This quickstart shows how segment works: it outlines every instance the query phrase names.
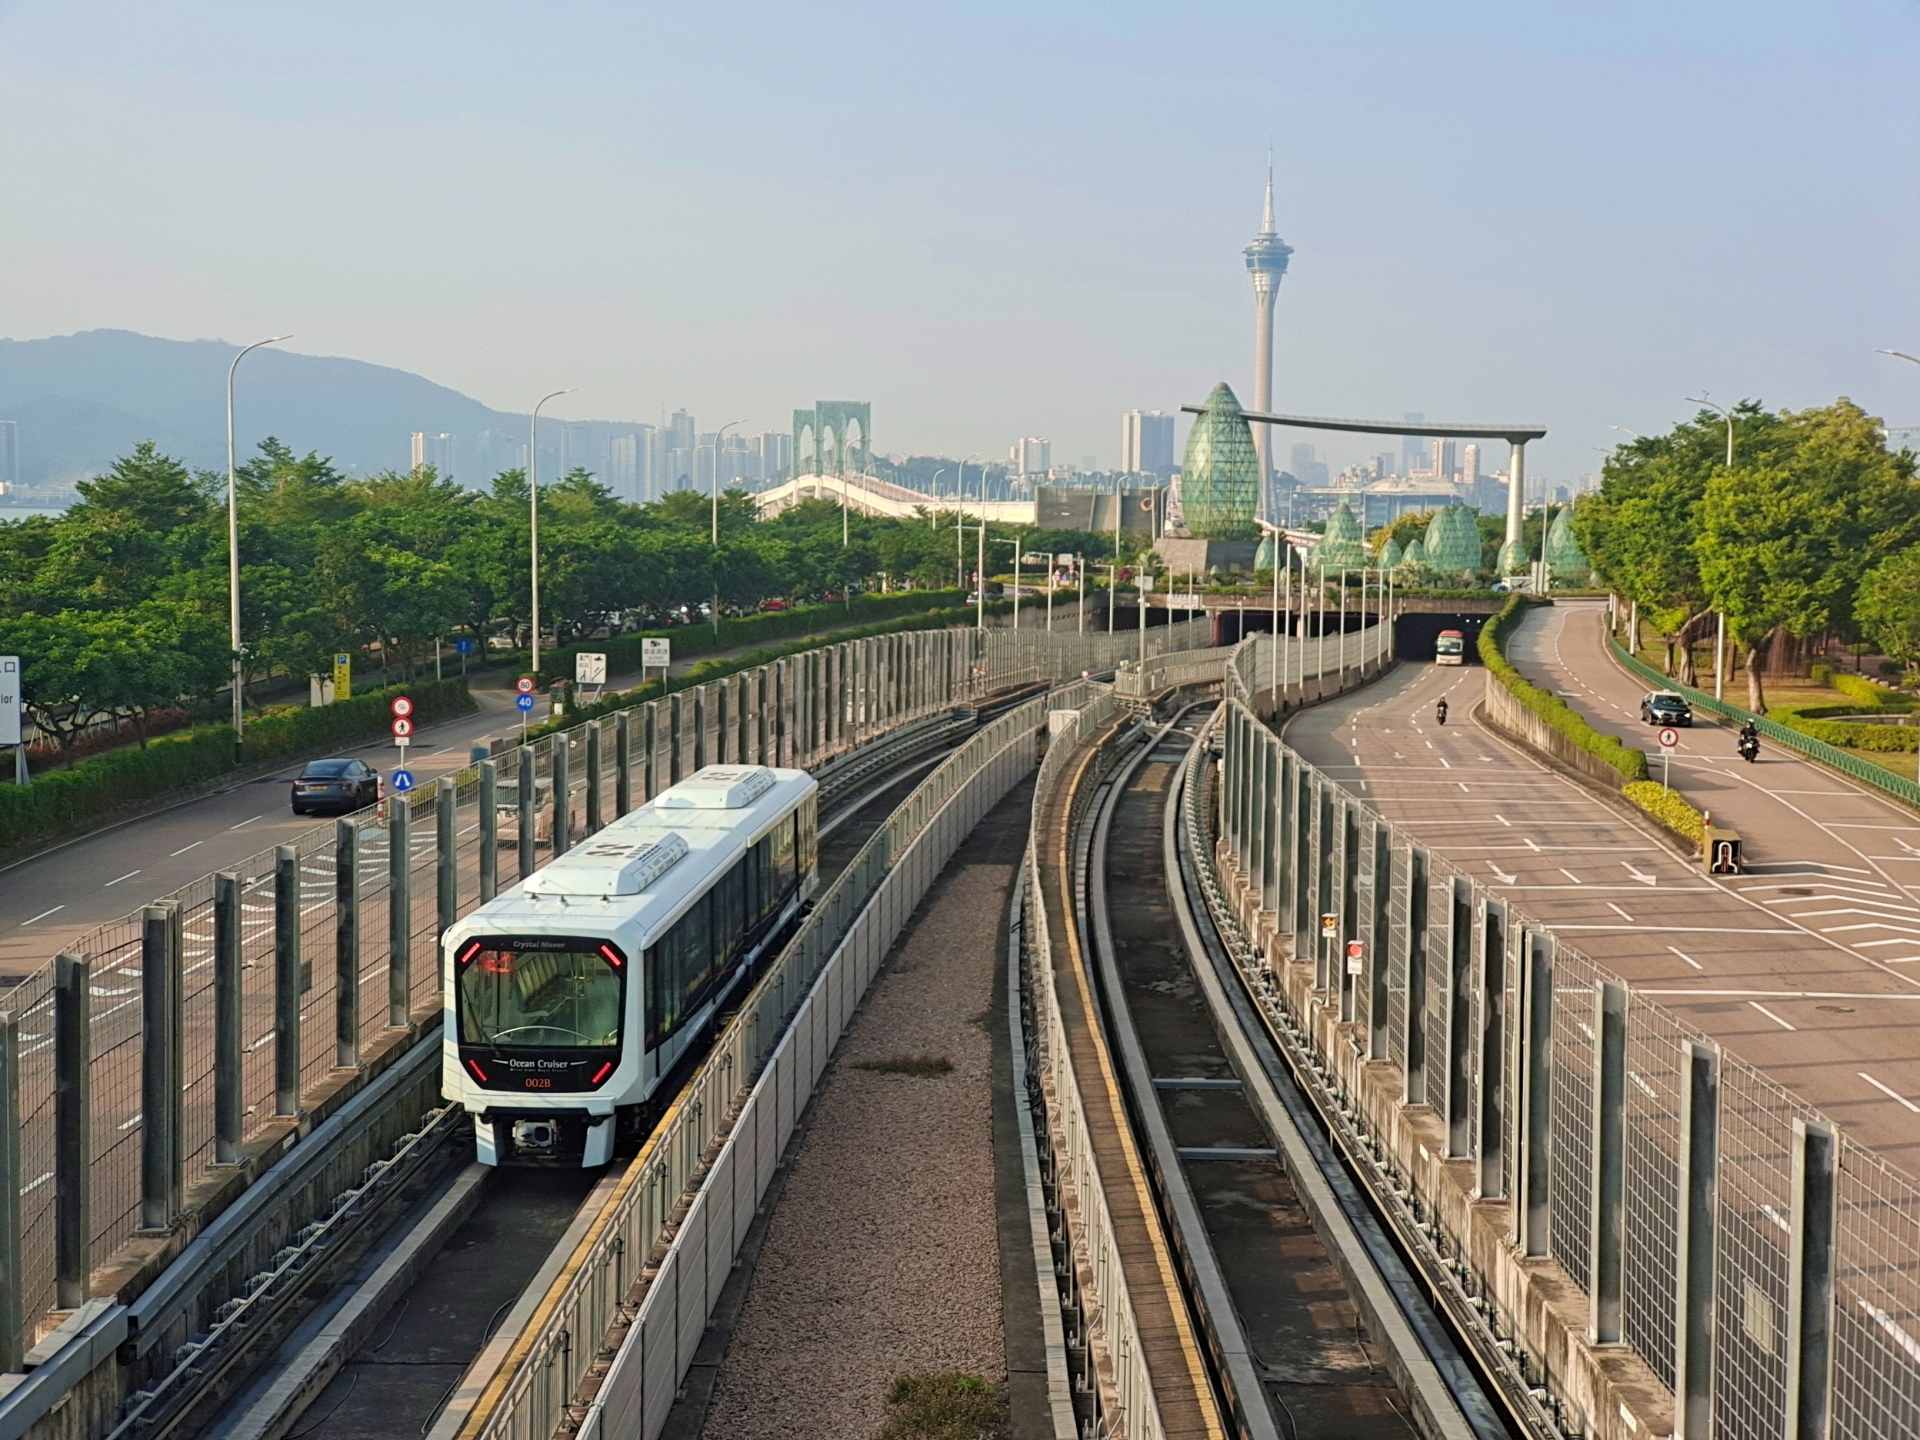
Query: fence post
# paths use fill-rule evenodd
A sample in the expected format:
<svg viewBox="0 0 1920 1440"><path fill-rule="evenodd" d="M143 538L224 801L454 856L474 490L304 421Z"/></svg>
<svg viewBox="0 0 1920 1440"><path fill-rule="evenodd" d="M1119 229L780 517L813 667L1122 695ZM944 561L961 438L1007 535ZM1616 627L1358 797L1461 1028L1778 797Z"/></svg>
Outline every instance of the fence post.
<svg viewBox="0 0 1920 1440"><path fill-rule="evenodd" d="M518 751L517 772L517 845L518 879L523 881L535 869L537 826L536 788L537 784L535 757L531 746L521 746Z"/></svg>
<svg viewBox="0 0 1920 1440"><path fill-rule="evenodd" d="M1427 1032L1426 1027L1429 945L1428 911L1429 863L1426 850L1415 847L1409 850L1406 873L1408 889L1407 988L1405 1000L1403 1050L1406 1105L1427 1104Z"/></svg>
<svg viewBox="0 0 1920 1440"><path fill-rule="evenodd" d="M20 1197L22 1182L20 1147L21 1110L17 1019L11 1011L0 1012L0 1372L16 1374L24 1370L24 1276Z"/></svg>
<svg viewBox="0 0 1920 1440"><path fill-rule="evenodd" d="M1355 1019L1357 980L1356 967L1346 954L1347 944L1359 938L1359 869L1361 850L1357 807L1343 803L1340 808L1340 890L1338 944L1334 962L1338 969L1339 1015L1341 1022L1351 1022Z"/></svg>
<svg viewBox="0 0 1920 1440"><path fill-rule="evenodd" d="M552 838L551 855L556 859L570 848L570 743L565 731L553 735L551 748Z"/></svg>
<svg viewBox="0 0 1920 1440"><path fill-rule="evenodd" d="M1484 900L1480 984L1481 1024L1479 1051L1480 1112L1477 1139L1478 1165L1476 1195L1482 1199L1498 1199L1506 1196L1504 1119L1507 1102L1505 1064L1505 1014L1507 942L1506 910L1503 902Z"/></svg>
<svg viewBox="0 0 1920 1440"><path fill-rule="evenodd" d="M668 697L669 749L669 784L678 783L683 777L683 765L682 761L684 694L677 692Z"/></svg>
<svg viewBox="0 0 1920 1440"><path fill-rule="evenodd" d="M709 762L707 737L708 701L708 685L700 685L693 692L693 771L704 769Z"/></svg>
<svg viewBox="0 0 1920 1440"><path fill-rule="evenodd" d="M357 829L351 820L342 819L337 822L335 849L335 925L336 1067L356 1068L358 1064L358 1037L360 1025L360 1006L358 983L360 964L359 901L359 879Z"/></svg>
<svg viewBox="0 0 1920 1440"><path fill-rule="evenodd" d="M63 1309L75 1309L88 1300L92 1245L91 1192L91 958L61 953L55 960L55 1090L56 1304Z"/></svg>
<svg viewBox="0 0 1920 1440"><path fill-rule="evenodd" d="M1473 899L1471 882L1463 877L1453 879L1449 920L1449 954L1447 1046L1447 1083L1448 1159L1466 1158L1471 1152L1472 1120L1470 1087L1472 1046L1471 1021L1473 928Z"/></svg>
<svg viewBox="0 0 1920 1440"><path fill-rule="evenodd" d="M435 813L436 829L436 882L437 916L436 941L459 919L458 879L457 781L449 774L440 778L437 788Z"/></svg>
<svg viewBox="0 0 1920 1440"><path fill-rule="evenodd" d="M411 828L410 804L404 795L394 796L389 805L389 922L388 929L389 1027L403 1028L410 1024L411 998ZM527 759L523 758L523 775L530 789L531 778ZM527 790L523 790L523 816Z"/></svg>
<svg viewBox="0 0 1920 1440"><path fill-rule="evenodd" d="M1595 1344L1612 1345L1622 1341L1624 1178L1624 1112L1626 1077L1626 1031L1628 996L1625 985L1603 981L1596 991L1593 1094L1593 1228L1590 1244L1590 1337Z"/></svg>
<svg viewBox="0 0 1920 1440"><path fill-rule="evenodd" d="M1317 787L1317 817L1314 852L1317 883L1315 913L1311 928L1315 969L1315 989L1325 993L1334 981L1330 973L1329 942L1324 932L1326 916L1332 914L1334 829L1333 801L1331 789L1323 783Z"/></svg>
<svg viewBox="0 0 1920 1440"><path fill-rule="evenodd" d="M603 776L601 726L599 720L590 720L586 725L586 766L587 776L584 835L591 836L604 826L602 792Z"/></svg>
<svg viewBox="0 0 1920 1440"><path fill-rule="evenodd" d="M1278 777L1274 794L1276 845L1275 881L1273 889L1276 918L1276 934L1290 933L1295 928L1292 879L1296 847L1293 831L1293 798L1297 783L1297 766L1291 752L1279 745L1277 739L1273 743L1278 753Z"/></svg>
<svg viewBox="0 0 1920 1440"><path fill-rule="evenodd" d="M631 780L632 755L631 710L621 710L614 716L615 759L614 813L616 819L630 812L633 807Z"/></svg>
<svg viewBox="0 0 1920 1440"><path fill-rule="evenodd" d="M142 910L142 1024L141 1228L159 1232L169 1228L173 1216L171 1180L179 1138L172 1130L172 1095L177 1092L179 1067L172 1017L175 1009L177 957L171 953L173 936L169 906L149 905Z"/></svg>
<svg viewBox="0 0 1920 1440"><path fill-rule="evenodd" d="M478 863L479 898L482 904L492 900L498 893L498 846L497 769L494 761L490 759L479 762L479 840Z"/></svg>
<svg viewBox="0 0 1920 1440"><path fill-rule="evenodd" d="M1392 881L1393 877L1392 830L1385 822L1375 821L1373 828L1374 853L1370 933L1366 953L1369 1007L1369 1033L1367 1055L1368 1060L1389 1059L1389 1002Z"/></svg>
<svg viewBox="0 0 1920 1440"><path fill-rule="evenodd" d="M277 846L274 881L275 1116L298 1116L301 1084L301 1025L300 1002L302 979L300 921L300 860L296 846Z"/></svg>
<svg viewBox="0 0 1920 1440"><path fill-rule="evenodd" d="M1719 1092L1719 1055L1716 1047L1689 1041L1683 1047L1681 1126L1679 1144L1678 1278L1675 1440L1707 1440L1711 1433L1715 1337L1714 1320L1715 1254L1717 1239L1717 1191Z"/></svg>
<svg viewBox="0 0 1920 1440"><path fill-rule="evenodd" d="M241 969L242 965L241 885L236 873L216 874L214 891L215 1077L215 1162L221 1165L240 1164L240 1146L243 1130L242 1077L243 1054Z"/></svg>
<svg viewBox="0 0 1920 1440"><path fill-rule="evenodd" d="M1837 1133L1831 1125L1797 1118L1792 1121L1792 1233L1790 1251L1787 1335L1787 1440L1824 1440L1828 1433L1831 1394L1837 1151Z"/></svg>
<svg viewBox="0 0 1920 1440"><path fill-rule="evenodd" d="M730 731L732 708L730 701L733 683L731 676L712 683L715 738L711 763L726 764L731 760Z"/></svg>
<svg viewBox="0 0 1920 1440"><path fill-rule="evenodd" d="M1540 931L1526 930L1521 951L1522 1013L1520 1018L1519 1087L1521 1156L1518 1171L1519 1197L1515 1212L1521 1254L1531 1258L1549 1254L1550 1220L1551 1051L1553 1028L1553 956L1551 936Z"/></svg>

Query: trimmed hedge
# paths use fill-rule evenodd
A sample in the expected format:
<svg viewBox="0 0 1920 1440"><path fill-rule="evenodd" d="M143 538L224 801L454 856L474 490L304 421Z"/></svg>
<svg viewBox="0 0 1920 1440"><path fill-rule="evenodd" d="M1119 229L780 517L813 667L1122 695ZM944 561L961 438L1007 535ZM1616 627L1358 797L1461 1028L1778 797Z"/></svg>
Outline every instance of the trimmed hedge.
<svg viewBox="0 0 1920 1440"><path fill-rule="evenodd" d="M1920 727L1827 721L1801 712L1779 714L1774 717L1777 723L1809 737L1837 747L1883 753L1900 753L1920 750ZM1844 713L1858 713L1856 709Z"/></svg>
<svg viewBox="0 0 1920 1440"><path fill-rule="evenodd" d="M0 786L0 847L9 851L22 844L58 838L130 804L157 799L235 771L232 726L219 723L155 738L145 748L127 747L79 761L71 767L37 776L29 787ZM402 693L414 699L416 722L426 723L476 708L463 679L394 685L319 709L304 707L269 711L248 723L244 744L245 764L286 759L347 742L362 742L385 731L389 720L388 702Z"/></svg>
<svg viewBox="0 0 1920 1440"><path fill-rule="evenodd" d="M1696 844L1704 844L1705 824L1703 815L1676 792L1652 781L1636 781L1624 787L1623 794L1639 808Z"/></svg>
<svg viewBox="0 0 1920 1440"><path fill-rule="evenodd" d="M1879 684L1863 676L1837 672L1830 675L1827 682L1833 689L1873 709L1901 713L1911 712L1919 703L1913 697Z"/></svg>
<svg viewBox="0 0 1920 1440"><path fill-rule="evenodd" d="M923 612L889 621L809 636L783 646L755 650L745 654L702 661L688 673L665 682L655 679L636 688L607 695L599 702L528 729L529 740L646 703L657 698L771 662L779 658L828 645L906 631L943 628L970 623L976 615L975 607L964 606ZM1011 610L1011 601L987 602L987 613L1000 614Z"/></svg>
<svg viewBox="0 0 1920 1440"><path fill-rule="evenodd" d="M1502 610L1483 627L1478 638L1479 657L1496 679L1517 699L1560 734L1620 772L1628 782L1646 781L1649 771L1644 753L1596 730L1560 698L1528 682L1504 657L1504 641L1520 621L1527 603L1551 603L1533 600L1517 593L1511 596Z"/></svg>
<svg viewBox="0 0 1920 1440"><path fill-rule="evenodd" d="M649 638L671 639L676 661L700 654L783 638L816 635L832 630L955 608L965 596L957 589L855 595L851 601L811 605L720 620L717 634L713 624L689 625L576 642L543 655L544 664L538 678L541 685L574 678L573 657L580 652L607 654L609 672L636 669L641 665L642 641ZM525 651L494 654L492 662L523 665L530 656Z"/></svg>

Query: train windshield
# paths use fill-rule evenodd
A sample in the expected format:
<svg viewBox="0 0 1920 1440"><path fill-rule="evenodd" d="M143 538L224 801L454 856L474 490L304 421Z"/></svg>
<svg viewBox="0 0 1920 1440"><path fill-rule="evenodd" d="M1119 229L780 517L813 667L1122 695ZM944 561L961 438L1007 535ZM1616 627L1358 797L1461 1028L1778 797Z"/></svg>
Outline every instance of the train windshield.
<svg viewBox="0 0 1920 1440"><path fill-rule="evenodd" d="M625 960L613 946L591 941L560 941L561 948L530 948L557 942L545 941L469 942L458 958L459 1035L463 1044L524 1048L617 1047L620 1041Z"/></svg>

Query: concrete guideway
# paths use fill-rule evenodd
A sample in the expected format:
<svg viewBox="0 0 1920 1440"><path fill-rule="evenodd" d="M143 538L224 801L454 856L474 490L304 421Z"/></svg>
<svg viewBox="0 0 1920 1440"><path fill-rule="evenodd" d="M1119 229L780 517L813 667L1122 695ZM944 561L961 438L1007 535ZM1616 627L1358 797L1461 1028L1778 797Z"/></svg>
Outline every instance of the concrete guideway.
<svg viewBox="0 0 1920 1440"><path fill-rule="evenodd" d="M1772 796L1736 771L1730 733L1703 727L1674 771L1706 776L1743 808L1775 807L1781 822L1742 821L1729 806L1708 802L1751 842L1765 829L1764 870L1728 880L1708 876L1645 823L1469 719L1486 677L1476 668L1402 667L1367 689L1302 714L1284 732L1291 747L1397 825L1513 904L1841 1124L1851 1139L1911 1173L1920 1172L1920 973L1920 904L1877 855L1901 848L1880 838L1903 830L1920 845L1920 824L1809 762L1775 758L1773 773L1795 777ZM1537 659L1569 620L1557 608L1531 616L1509 651L1516 664L1542 678ZM1615 704L1638 705L1632 682L1601 658L1602 672L1582 664L1579 674ZM1869 805L1878 810L1870 845L1851 845ZM1616 717L1608 722L1631 743L1647 737ZM1725 739L1726 761L1715 766L1708 736ZM1449 698L1450 723L1435 725L1434 702ZM1803 807L1833 818L1818 823L1796 818ZM1593 607L1570 607L1576 625ZM1546 680L1560 694L1574 687Z"/></svg>

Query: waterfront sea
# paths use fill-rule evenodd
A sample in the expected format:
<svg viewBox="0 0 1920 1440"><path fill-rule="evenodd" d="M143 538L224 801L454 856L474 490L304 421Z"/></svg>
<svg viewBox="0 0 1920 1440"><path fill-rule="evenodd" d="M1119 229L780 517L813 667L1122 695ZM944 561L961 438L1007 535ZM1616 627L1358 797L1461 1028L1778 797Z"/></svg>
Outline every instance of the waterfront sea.
<svg viewBox="0 0 1920 1440"><path fill-rule="evenodd" d="M21 520L33 515L58 516L65 512L67 506L0 505L0 521Z"/></svg>

